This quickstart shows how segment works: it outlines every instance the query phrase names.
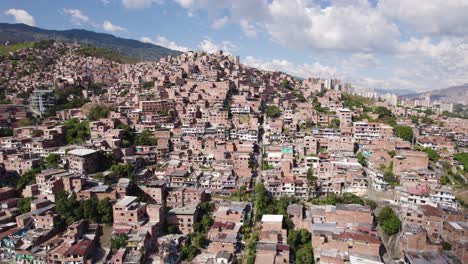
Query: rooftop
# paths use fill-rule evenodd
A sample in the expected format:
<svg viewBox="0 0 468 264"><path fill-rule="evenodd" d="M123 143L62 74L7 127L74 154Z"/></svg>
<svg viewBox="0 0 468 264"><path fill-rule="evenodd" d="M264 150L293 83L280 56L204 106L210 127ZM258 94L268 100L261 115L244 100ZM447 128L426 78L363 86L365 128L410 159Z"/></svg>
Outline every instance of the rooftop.
<svg viewBox="0 0 468 264"><path fill-rule="evenodd" d="M170 214L181 215L192 215L196 213L197 207L195 206L188 206L184 207L176 208L170 210L168 213Z"/></svg>
<svg viewBox="0 0 468 264"><path fill-rule="evenodd" d="M95 153L98 151L91 149L76 149L69 151L68 154L78 156L87 156Z"/></svg>
<svg viewBox="0 0 468 264"><path fill-rule="evenodd" d="M282 222L283 220L283 215L263 215L262 218L261 222Z"/></svg>
<svg viewBox="0 0 468 264"><path fill-rule="evenodd" d="M118 206L122 206L126 207L130 205L132 203L138 198L134 196L126 196L120 200L115 204Z"/></svg>

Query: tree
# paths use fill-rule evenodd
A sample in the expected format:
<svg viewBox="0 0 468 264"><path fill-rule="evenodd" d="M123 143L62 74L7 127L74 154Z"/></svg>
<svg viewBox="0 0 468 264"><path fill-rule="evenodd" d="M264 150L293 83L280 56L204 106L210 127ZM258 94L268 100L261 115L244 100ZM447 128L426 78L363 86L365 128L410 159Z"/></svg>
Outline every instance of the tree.
<svg viewBox="0 0 468 264"><path fill-rule="evenodd" d="M435 150L431 148L427 147L425 148L423 148L422 151L426 153L428 156L429 160L434 161L432 162L437 162L440 158L440 157L439 153Z"/></svg>
<svg viewBox="0 0 468 264"><path fill-rule="evenodd" d="M77 144L81 143L90 138L90 130L89 123L88 121L84 121L80 122L80 120L76 119L71 119L64 122L66 143L69 144Z"/></svg>
<svg viewBox="0 0 468 264"><path fill-rule="evenodd" d="M38 130L36 129L32 131L32 137L39 137L43 136L44 132L42 130Z"/></svg>
<svg viewBox="0 0 468 264"><path fill-rule="evenodd" d="M117 127L117 128L122 129L121 146L125 148L127 148L133 146L135 143L136 133L135 135L135 130L128 126L123 124L119 124Z"/></svg>
<svg viewBox="0 0 468 264"><path fill-rule="evenodd" d="M357 155L358 162L363 166L365 166L363 167L367 166L367 161L362 152L359 152Z"/></svg>
<svg viewBox="0 0 468 264"><path fill-rule="evenodd" d="M267 193L265 186L261 183L258 183L255 187L256 201L255 199L256 213L255 217L256 221L259 221L264 213L267 207L270 202L270 198Z"/></svg>
<svg viewBox="0 0 468 264"><path fill-rule="evenodd" d="M18 205L17 206L20 212L22 213L26 213L31 211L31 204L32 198L30 197L26 197L28 198L22 198L18 201Z"/></svg>
<svg viewBox="0 0 468 264"><path fill-rule="evenodd" d="M30 184L34 182L36 174L40 173L41 169L37 167L33 168L29 171L25 173L22 175L21 176L16 184L16 190L19 190L17 191L24 189L25 186Z"/></svg>
<svg viewBox="0 0 468 264"><path fill-rule="evenodd" d="M311 186L313 184L317 181L317 177L314 176L312 167L310 167L307 172L307 178L308 182Z"/></svg>
<svg viewBox="0 0 468 264"><path fill-rule="evenodd" d="M193 260L198 253L199 253L199 249L195 246L191 244L187 244L189 245L183 245L181 251L182 255L182 259L189 261Z"/></svg>
<svg viewBox="0 0 468 264"><path fill-rule="evenodd" d="M13 130L10 128L0 128L0 137L8 137L13 135Z"/></svg>
<svg viewBox="0 0 468 264"><path fill-rule="evenodd" d="M286 79L283 79L280 84L281 86L282 87L286 89L290 89L290 81Z"/></svg>
<svg viewBox="0 0 468 264"><path fill-rule="evenodd" d="M33 123L33 121L27 118L23 118L25 119L21 119L18 123L18 126L21 127L31 126Z"/></svg>
<svg viewBox="0 0 468 264"><path fill-rule="evenodd" d="M108 184L116 183L120 178L129 178L132 182L136 180L135 169L132 164L114 164L110 166L109 171L110 169L110 174L106 175L104 181ZM129 189L131 188L129 185Z"/></svg>
<svg viewBox="0 0 468 264"><path fill-rule="evenodd" d="M59 165L61 161L61 158L59 154L50 153L45 159L47 169L48 168L58 168Z"/></svg>
<svg viewBox="0 0 468 264"><path fill-rule="evenodd" d="M115 251L121 248L122 248L126 247L128 239L128 236L125 234L116 234L111 240L111 247L112 251Z"/></svg>
<svg viewBox="0 0 468 264"><path fill-rule="evenodd" d="M391 169L391 166L388 167L390 168L385 169L383 176L383 180L393 186L395 186L399 184L398 178L395 176Z"/></svg>
<svg viewBox="0 0 468 264"><path fill-rule="evenodd" d="M395 234L399 232L401 222L400 221L397 215L393 210L393 209L389 207L385 207L380 210L380 211L377 218L382 229L387 235L391 235Z"/></svg>
<svg viewBox="0 0 468 264"><path fill-rule="evenodd" d="M413 131L411 127L407 126L396 126L393 131L393 134L398 137L402 138L404 140L411 142L413 141Z"/></svg>
<svg viewBox="0 0 468 264"><path fill-rule="evenodd" d="M100 200L97 206L97 210L99 215L100 215L100 222L110 225L112 225L113 221L113 216L112 205L109 198L108 199L107 197L101 200Z"/></svg>
<svg viewBox="0 0 468 264"><path fill-rule="evenodd" d="M108 114L109 114L110 110L107 106L100 105L96 105L90 109L87 115L87 118L92 121L95 121L100 119L101 118L107 118Z"/></svg>
<svg viewBox="0 0 468 264"><path fill-rule="evenodd" d="M461 152L463 153L458 153L453 156L455 160L462 164L465 172L468 172L468 152Z"/></svg>
<svg viewBox="0 0 468 264"><path fill-rule="evenodd" d="M445 241L443 242L442 243L442 249L445 251L450 251L452 249L452 245L449 243Z"/></svg>
<svg viewBox="0 0 468 264"><path fill-rule="evenodd" d="M143 132L137 135L135 142L136 145L145 146L152 146L157 145L157 140L154 136L152 132L149 130L145 129Z"/></svg>
<svg viewBox="0 0 468 264"><path fill-rule="evenodd" d="M269 118L276 118L280 116L281 115L281 111L278 106L272 105L271 105L267 107L266 112L266 116Z"/></svg>
<svg viewBox="0 0 468 264"><path fill-rule="evenodd" d="M340 127L340 120L336 118L334 118L333 120L332 118L331 124L331 128L335 128L336 129Z"/></svg>
<svg viewBox="0 0 468 264"><path fill-rule="evenodd" d="M314 263L314 258L313 251L312 247L310 243L309 243L302 246L298 249L295 256L295 262L293 263L300 264L309 264Z"/></svg>

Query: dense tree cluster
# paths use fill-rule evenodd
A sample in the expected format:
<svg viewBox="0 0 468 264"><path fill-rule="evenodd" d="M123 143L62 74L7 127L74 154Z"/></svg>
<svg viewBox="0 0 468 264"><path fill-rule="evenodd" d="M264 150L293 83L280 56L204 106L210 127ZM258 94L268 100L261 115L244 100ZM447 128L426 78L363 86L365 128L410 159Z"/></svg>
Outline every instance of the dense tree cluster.
<svg viewBox="0 0 468 264"><path fill-rule="evenodd" d="M81 121L77 119L71 119L64 122L65 132L65 139L67 144L77 144L81 143L90 138L90 131L89 122L87 121Z"/></svg>
<svg viewBox="0 0 468 264"><path fill-rule="evenodd" d="M395 128L394 126L393 133L394 135L401 138L406 141L411 142L413 141L413 131L411 127L407 126L396 126Z"/></svg>
<svg viewBox="0 0 468 264"><path fill-rule="evenodd" d="M392 208L388 207L383 207L380 211L377 218L380 226L384 232L388 235L392 235L398 233L399 231L401 222L397 215Z"/></svg>
<svg viewBox="0 0 468 264"><path fill-rule="evenodd" d="M333 193L324 197L311 199L310 201L312 204L319 205L326 205L347 204L353 204L368 205L371 209L375 209L378 205L372 200L368 199L364 199L352 193L343 193L342 195L338 195Z"/></svg>
<svg viewBox="0 0 468 264"><path fill-rule="evenodd" d="M75 193L70 194L62 191L57 194L55 203L57 212L63 221L68 225L82 219L86 219L98 223L112 224L113 222L112 205L109 198L105 198L99 201L96 197L91 197L90 199L78 201Z"/></svg>
<svg viewBox="0 0 468 264"><path fill-rule="evenodd" d="M279 107L274 105L271 105L267 107L266 112L266 116L269 118L276 118L280 116L281 116L281 111Z"/></svg>
<svg viewBox="0 0 468 264"><path fill-rule="evenodd" d="M305 229L301 229L299 230L290 230L288 234L287 242L290 247L292 252L294 256L294 263L301 264L312 263L314 262L312 245L311 244L311 233Z"/></svg>
<svg viewBox="0 0 468 264"><path fill-rule="evenodd" d="M190 261L197 255L200 253L200 249L207 243L206 239L206 235L210 229L213 223L213 219L212 219L211 215L214 209L214 204L207 202L201 202L198 206L199 213L202 217L200 221L194 224L193 229L194 227L194 232L188 235L188 239L187 243L182 246L181 251L182 255L182 259Z"/></svg>
<svg viewBox="0 0 468 264"><path fill-rule="evenodd" d="M100 119L101 118L107 118L108 115L110 111L110 108L106 106L100 105L94 105L89 111L87 115L87 118L91 121L95 121Z"/></svg>
<svg viewBox="0 0 468 264"><path fill-rule="evenodd" d="M458 153L454 155L454 159L461 163L463 165L465 174L467 171L468 173L468 153L466 152L462 152L464 153Z"/></svg>

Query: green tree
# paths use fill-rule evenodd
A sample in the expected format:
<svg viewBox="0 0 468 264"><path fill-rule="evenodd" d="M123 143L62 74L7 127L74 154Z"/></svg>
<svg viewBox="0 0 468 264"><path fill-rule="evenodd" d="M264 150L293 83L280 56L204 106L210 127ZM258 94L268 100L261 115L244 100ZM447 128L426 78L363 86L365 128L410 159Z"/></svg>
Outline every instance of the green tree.
<svg viewBox="0 0 468 264"><path fill-rule="evenodd" d="M393 210L393 209L389 207L385 207L380 210L380 211L377 218L382 229L387 235L391 235L395 234L399 232L401 222L400 221L397 215Z"/></svg>
<svg viewBox="0 0 468 264"><path fill-rule="evenodd" d="M100 221L100 217L98 213L97 207L99 202L97 198L93 196L93 197L84 201L80 203L80 206L82 206L83 216L86 219L88 219L94 222L98 222Z"/></svg>
<svg viewBox="0 0 468 264"><path fill-rule="evenodd" d="M45 158L46 166L48 168L58 168L59 165L61 161L61 158L59 154L51 153Z"/></svg>
<svg viewBox="0 0 468 264"><path fill-rule="evenodd" d="M32 131L32 137L39 137L43 136L44 132L42 130L38 130L36 129Z"/></svg>
<svg viewBox="0 0 468 264"><path fill-rule="evenodd" d="M108 199L107 197L101 200L100 200L97 206L97 210L99 215L100 215L100 222L110 225L112 225L113 221L113 216L112 205L109 198Z"/></svg>
<svg viewBox="0 0 468 264"><path fill-rule="evenodd" d="M395 186L399 184L399 181L397 177L396 177L391 169L391 166L388 167L390 168L385 169L384 172L383 176L383 180L393 186Z"/></svg>
<svg viewBox="0 0 468 264"><path fill-rule="evenodd" d="M335 118L331 120L331 125L330 123L331 128L335 128L336 129L340 127L340 120L337 118Z"/></svg>
<svg viewBox="0 0 468 264"><path fill-rule="evenodd" d="M463 153L458 153L453 156L454 159L463 165L463 168L465 173L468 172L468 152L461 152Z"/></svg>
<svg viewBox="0 0 468 264"><path fill-rule="evenodd" d="M293 263L300 264L309 264L314 263L314 258L313 251L312 247L310 243L309 243L300 247L297 251L295 257L295 262Z"/></svg>
<svg viewBox="0 0 468 264"><path fill-rule="evenodd" d="M116 234L111 240L111 248L113 252L117 251L118 249L126 247L128 239L128 236L125 234Z"/></svg>
<svg viewBox="0 0 468 264"><path fill-rule="evenodd" d="M31 119L25 118L23 119L22 119L18 122L18 126L21 127L31 126L33 123L33 121Z"/></svg>
<svg viewBox="0 0 468 264"><path fill-rule="evenodd" d="M90 138L90 131L89 122L87 121L83 121L81 122L77 119L71 119L64 122L65 131L66 131L65 135L66 143L69 144L78 144L83 142Z"/></svg>
<svg viewBox="0 0 468 264"><path fill-rule="evenodd" d="M22 198L18 201L18 205L17 206L20 212L22 213L26 213L31 211L31 204L32 198L30 197L26 197L28 198Z"/></svg>
<svg viewBox="0 0 468 264"><path fill-rule="evenodd" d="M194 259L199 252L199 249L195 246L191 244L187 244L189 245L183 245L181 251L182 255L182 259L185 260L190 261Z"/></svg>
<svg viewBox="0 0 468 264"><path fill-rule="evenodd" d="M437 162L440 158L440 157L439 153L435 150L431 148L427 147L425 148L423 148L422 151L426 153L428 156L429 160L434 161L432 162Z"/></svg>
<svg viewBox="0 0 468 264"><path fill-rule="evenodd" d="M31 184L35 181L35 177L39 172L40 174L41 169L37 167L33 168L29 171L23 174L19 179L16 184L16 190L20 191L20 190L24 189L25 186Z"/></svg>
<svg viewBox="0 0 468 264"><path fill-rule="evenodd" d="M316 180L317 182L317 177L314 176L313 169L314 168L310 167L307 172L307 178L308 182L310 185L315 184Z"/></svg>
<svg viewBox="0 0 468 264"><path fill-rule="evenodd" d="M125 148L127 148L132 146L136 143L135 142L136 137L135 130L126 125L122 124L119 124L117 128L122 129L121 146Z"/></svg>
<svg viewBox="0 0 468 264"><path fill-rule="evenodd" d="M367 166L367 161L365 157L362 152L359 152L357 155L358 162L363 166Z"/></svg>
<svg viewBox="0 0 468 264"><path fill-rule="evenodd" d="M0 127L0 137L8 137L13 135L13 130L10 128L6 128L2 127L1 129Z"/></svg>
<svg viewBox="0 0 468 264"><path fill-rule="evenodd" d="M282 87L286 89L290 89L290 81L286 79L283 79L280 84L281 86Z"/></svg>
<svg viewBox="0 0 468 264"><path fill-rule="evenodd" d="M266 112L266 116L269 118L276 118L280 116L281 115L281 111L278 106L272 105L271 105L267 107Z"/></svg>
<svg viewBox="0 0 468 264"><path fill-rule="evenodd" d="M111 173L105 177L105 182L108 183L115 183L121 178L127 178L131 179L131 180L135 178L135 169L132 164L114 164L109 169Z"/></svg>
<svg viewBox="0 0 468 264"><path fill-rule="evenodd" d="M145 129L142 133L138 134L135 141L135 144L141 146L152 146L157 145L157 140L153 134L150 130Z"/></svg>
<svg viewBox="0 0 468 264"><path fill-rule="evenodd" d="M445 241L443 242L442 243L442 249L445 251L450 251L452 249L452 245L449 243Z"/></svg>
<svg viewBox="0 0 468 264"><path fill-rule="evenodd" d="M92 121L95 121L100 119L101 118L107 118L108 115L110 111L109 107L101 105L96 105L90 109L87 115L87 118Z"/></svg>
<svg viewBox="0 0 468 264"><path fill-rule="evenodd" d="M258 183L255 187L255 201L256 211L255 220L258 221L260 220L266 209L271 201L270 197L268 195L267 191L265 187L262 183Z"/></svg>
<svg viewBox="0 0 468 264"><path fill-rule="evenodd" d="M411 127L407 126L396 126L393 131L393 134L398 137L402 138L404 140L411 142L413 141L413 131Z"/></svg>
<svg viewBox="0 0 468 264"><path fill-rule="evenodd" d="M154 81L148 81L150 82L146 82L142 83L142 88L145 89L150 89L154 87Z"/></svg>

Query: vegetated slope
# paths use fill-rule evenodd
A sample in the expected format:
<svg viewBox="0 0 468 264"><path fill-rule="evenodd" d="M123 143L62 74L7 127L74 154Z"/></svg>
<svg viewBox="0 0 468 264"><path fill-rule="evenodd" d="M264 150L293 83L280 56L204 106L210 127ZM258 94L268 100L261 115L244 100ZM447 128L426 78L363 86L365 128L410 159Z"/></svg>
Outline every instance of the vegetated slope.
<svg viewBox="0 0 468 264"><path fill-rule="evenodd" d="M52 39L64 41L75 41L80 43L84 43L118 52L128 57L139 60L157 60L162 57L170 55L179 55L181 52L169 49L156 45L135 40L122 38L109 34L101 33L80 29L62 30L48 30L30 26L23 24L18 24L0 23L0 43L4 44L4 43L8 42L13 44L27 42L33 42L46 39Z"/></svg>

